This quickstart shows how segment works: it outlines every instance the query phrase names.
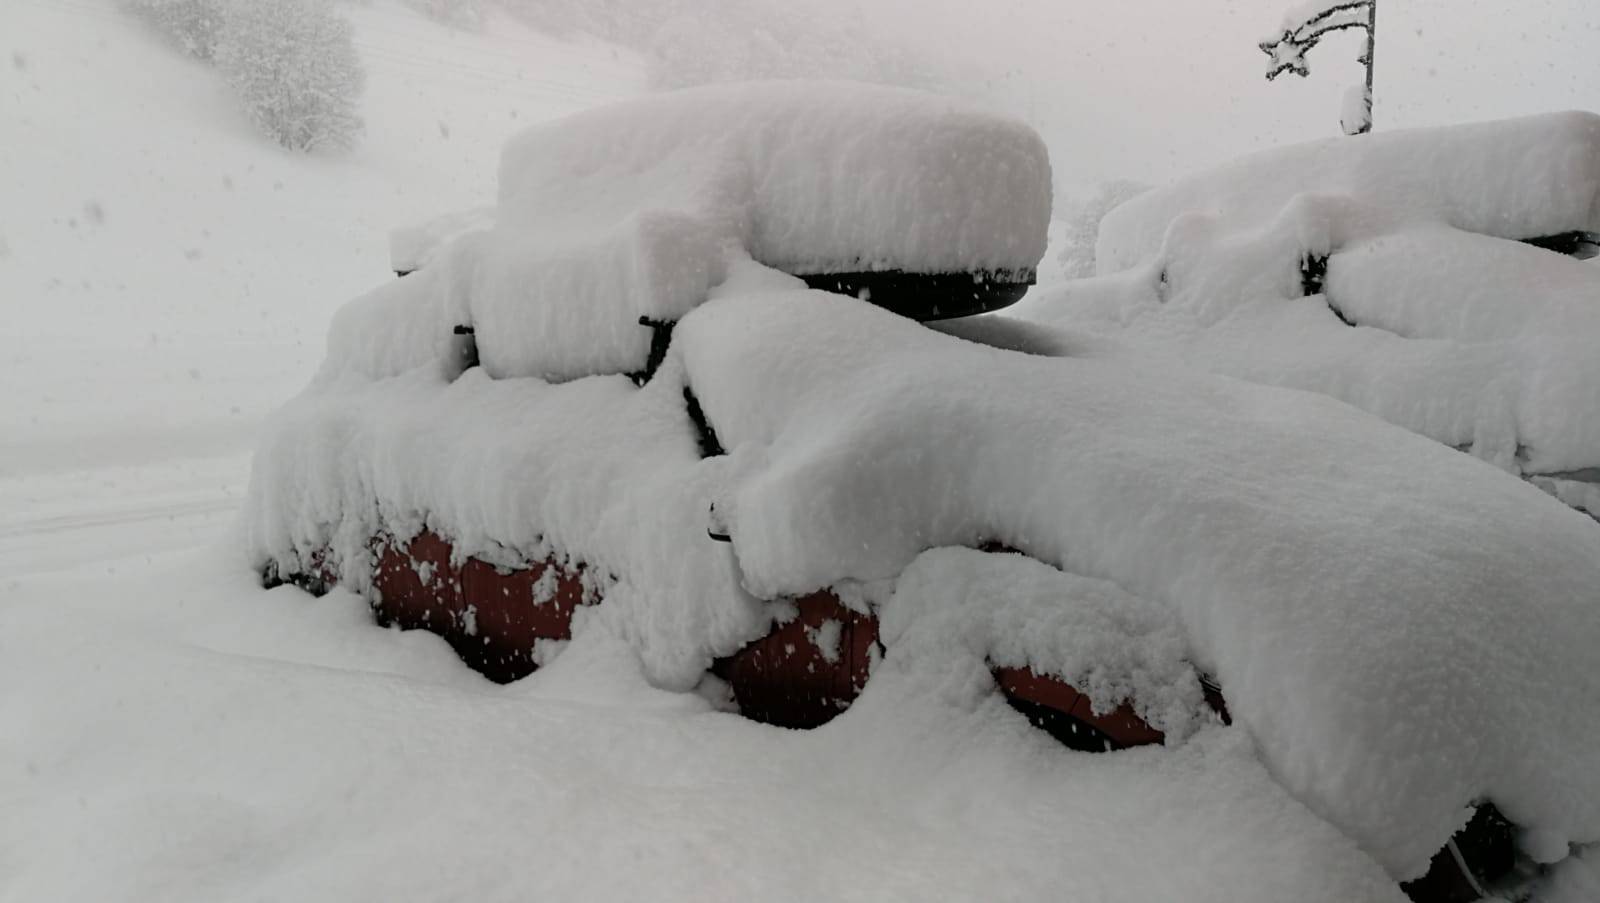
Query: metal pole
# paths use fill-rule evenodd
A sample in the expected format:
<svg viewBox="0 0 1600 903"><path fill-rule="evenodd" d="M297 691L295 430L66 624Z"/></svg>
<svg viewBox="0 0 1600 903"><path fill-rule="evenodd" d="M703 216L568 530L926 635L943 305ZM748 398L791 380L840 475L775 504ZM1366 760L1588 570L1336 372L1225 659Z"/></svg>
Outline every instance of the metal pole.
<svg viewBox="0 0 1600 903"><path fill-rule="evenodd" d="M1374 68L1376 15L1378 0L1371 0L1369 8L1369 21L1367 31L1367 38L1365 83L1367 110L1367 119L1363 133L1372 131L1373 115L1372 108L1375 99L1373 91L1374 85Z"/></svg>

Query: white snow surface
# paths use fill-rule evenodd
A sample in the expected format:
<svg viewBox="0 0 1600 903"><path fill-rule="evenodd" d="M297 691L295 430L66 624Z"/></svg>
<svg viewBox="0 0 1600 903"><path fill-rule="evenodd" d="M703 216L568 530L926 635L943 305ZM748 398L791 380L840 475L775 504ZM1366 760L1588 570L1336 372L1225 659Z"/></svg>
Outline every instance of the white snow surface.
<svg viewBox="0 0 1600 903"><path fill-rule="evenodd" d="M1326 393L1515 473L1548 475L1600 466L1600 422L1583 414L1600 394L1600 271L1591 265L1511 240L1600 227L1600 116L1572 112L1510 121L1366 136L1266 152L1134 198L1103 218L1097 254L1102 276L1052 286L1034 293L1013 310L1016 317L1119 341L1133 350L1237 377ZM1328 263L1321 295L1305 297L1300 262L1323 257Z"/></svg>
<svg viewBox="0 0 1600 903"><path fill-rule="evenodd" d="M1326 294L1302 297L1298 285L1299 241L1273 227L1245 237L1193 234L1173 253L1166 287L1154 266L1038 289L1014 309L1014 316L1036 324L1066 328L1082 343L1093 337L1136 356L1160 358L1225 375L1328 394L1451 447L1465 449L1510 471L1529 475L1552 474L1600 466L1600 423L1584 415L1600 392L1600 358L1592 352L1600 332L1600 269L1546 251L1435 226L1393 233L1356 243L1329 258ZM1336 318L1334 308L1356 323L1354 328Z"/></svg>
<svg viewBox="0 0 1600 903"><path fill-rule="evenodd" d="M795 274L896 269L927 273L1030 269L1042 258L1051 200L1050 162L1041 138L1022 122L957 100L907 89L857 83L797 80L720 85L650 96L580 113L526 129L507 144L500 164L499 203L503 214L524 228L535 223L611 228L633 216L675 213L695 218L724 237L737 238L758 262Z"/></svg>
<svg viewBox="0 0 1600 903"><path fill-rule="evenodd" d="M498 20L484 33L442 29L388 0L347 6L368 73L366 144L346 159L284 155L255 137L210 71L172 54L106 0L0 4L8 61L0 104L0 158L17 177L0 183L0 296L17 300L21 327L0 335L10 403L0 407L0 783L0 900L477 899L1042 900L1072 889L1102 900L1401 900L1382 868L1280 788L1245 731L1207 728L1177 747L1097 757L1061 751L997 700L971 633L958 660L915 655L904 637L852 711L816 733L780 731L712 712L695 696L651 689L629 641L599 617L564 651L549 643L542 673L507 689L471 675L437 637L374 629L365 601L343 590L316 601L288 587L264 593L226 548L178 552L227 532L260 419L313 368L333 305L387 271L382 235L395 224L489 200L493 152L507 128L642 90L642 64L629 52L578 38L561 40ZM1547 899L1587 903L1597 895L1593 848L1558 865ZM1053 354L1048 329L1009 330L1023 346ZM1111 346L1075 335L1063 350ZM457 451L441 433L433 466ZM412 403L398 385L376 402Z"/></svg>
<svg viewBox="0 0 1600 903"><path fill-rule="evenodd" d="M611 375L554 385L535 378L495 379L482 367L447 383L437 359L416 359L402 376L377 380L332 367L274 419L254 466L245 523L253 563L307 567L309 553L330 546L359 587L368 538L382 528L405 537L425 524L454 539L458 555L580 558L606 580L605 601L589 619L627 642L653 685L689 690L711 659L760 634L783 607L759 603L834 585L848 597L887 603L888 660L931 660L930 648L1073 675L1106 707L1132 689L1143 712L1182 740L1198 722L1190 662L1221 679L1232 712L1278 779L1402 879L1418 876L1477 800L1490 799L1522 827L1572 844L1600 841L1600 802L1591 785L1600 764L1599 668L1600 532L1586 519L1500 471L1320 396L1217 380L1094 348L1075 358L1070 340L1028 355L948 337L850 298L802 290L797 279L746 261L679 325L666 366L643 390ZM927 550L989 541L1014 547L1061 572L949 552L912 566ZM688 384L730 455L701 460L681 396ZM712 508L733 549L705 539Z"/></svg>
<svg viewBox="0 0 1600 903"><path fill-rule="evenodd" d="M1370 129L1372 124L1372 97L1364 84L1351 86L1344 94L1341 105L1341 126L1346 135L1356 135Z"/></svg>
<svg viewBox="0 0 1600 903"><path fill-rule="evenodd" d="M921 554L902 572L882 613L881 640L898 662L910 662L932 674L953 672L952 685L970 689L973 678L952 662L1033 669L1036 673L1057 675L1088 696L1097 712L1109 712L1125 701L1172 744L1186 739L1204 720L1195 716L1206 709L1197 675L1185 659L1186 646L1171 609L1127 593L1113 583L1070 574L1020 554L983 552L966 548L940 548Z"/></svg>
<svg viewBox="0 0 1600 903"><path fill-rule="evenodd" d="M681 384L670 372L639 391L623 376L590 377L557 387L533 378L494 380L478 367L447 383L436 365L425 364L400 377L376 381L349 378L313 388L272 417L254 463L245 516L245 541L256 567L275 560L286 573L310 571L310 555L326 547L357 589L371 573L368 541L382 529L406 539L425 525L454 540L456 554L504 563L574 557L607 581L599 617L611 619L623 635L633 638L652 682L683 691L693 687L715 654L727 654L763 631L771 614L739 590L726 548L704 537L717 461L702 462L682 403Z"/></svg>
<svg viewBox="0 0 1600 903"><path fill-rule="evenodd" d="M1572 507L1590 514L1600 521L1600 481L1593 476L1586 480L1578 480L1536 476L1532 476L1529 481Z"/></svg>
<svg viewBox="0 0 1600 903"><path fill-rule="evenodd" d="M502 156L498 204L489 229L458 229L459 238L432 253L419 281L384 288L340 312L326 362L376 377L394 375L430 355L456 323L475 327L481 365L495 377L535 376L552 380L643 370L652 335L639 319L672 322L702 302L739 262L751 259L793 273L899 270L921 273L1032 270L1044 254L1051 200L1049 155L1037 135L1015 120L919 91L840 82L788 81L695 88L619 103L529 128L509 142ZM434 246L405 232L401 252Z"/></svg>
<svg viewBox="0 0 1600 903"><path fill-rule="evenodd" d="M389 243L391 268L397 272L408 272L417 270L428 264L438 253L456 239L464 235L492 228L494 213L493 207L481 207L431 218L422 222L390 230Z"/></svg>
<svg viewBox="0 0 1600 903"><path fill-rule="evenodd" d="M1352 244L1330 257L1326 292L1341 311L1358 321L1402 336L1484 342L1523 338L1600 337L1600 273L1582 261L1517 242L1506 241L1444 227L1418 227Z"/></svg>
<svg viewBox="0 0 1600 903"><path fill-rule="evenodd" d="M1049 156L1040 138L1022 123L945 98L902 89L837 82L792 81L715 86L668 93L593 110L527 129L507 144L500 167L498 224L485 243L470 293L469 310L484 366L495 375L561 378L642 368L650 337L639 317L673 322L702 301L727 272L730 259L745 256L794 274L898 270L922 273L1032 270L1044 255L1051 200Z"/></svg>
<svg viewBox="0 0 1600 903"><path fill-rule="evenodd" d="M783 731L715 711L697 695L662 692L645 684L629 651L601 625L585 631L546 669L512 686L493 686L466 669L436 636L374 628L365 600L342 590L317 600L287 586L267 592L222 549L206 548L52 574L10 572L0 613L0 799L1 900L203 902L245 898L307 901L571 900L956 901L1019 903L1058 898L1064 886L1109 903L1405 902L1381 868L1275 784L1241 731L1211 730L1178 748L1103 755L1067 752L990 693L961 697L929 691L953 669L914 670L886 661L854 708L816 732ZM988 673L962 660L974 681Z"/></svg>
<svg viewBox="0 0 1600 903"><path fill-rule="evenodd" d="M1576 111L1432 128L1399 130L1328 139L1256 153L1143 194L1111 211L1102 221L1095 253L1098 274L1123 271L1157 256L1172 225L1187 213L1215 217L1219 229L1233 231L1260 226L1278 216L1298 195L1337 194L1403 221L1444 223L1469 232L1519 240L1578 230L1600 231L1600 114Z"/></svg>
<svg viewBox="0 0 1600 903"><path fill-rule="evenodd" d="M776 293L719 299L684 320L676 339L692 384L734 463L716 507L733 534L745 587L759 597L796 593L850 578L868 583L894 578L925 548L997 540L1068 571L1104 580L1169 607L1182 625L1195 663L1219 676L1234 716L1253 734L1273 772L1314 809L1349 832L1398 878L1416 877L1478 799L1493 799L1515 822L1581 843L1600 839L1600 801L1589 784L1600 764L1600 721L1591 702L1600 688L1593 650L1600 647L1600 530L1521 481L1328 399L1169 371L1146 363L1030 356L964 343L847 299Z"/></svg>

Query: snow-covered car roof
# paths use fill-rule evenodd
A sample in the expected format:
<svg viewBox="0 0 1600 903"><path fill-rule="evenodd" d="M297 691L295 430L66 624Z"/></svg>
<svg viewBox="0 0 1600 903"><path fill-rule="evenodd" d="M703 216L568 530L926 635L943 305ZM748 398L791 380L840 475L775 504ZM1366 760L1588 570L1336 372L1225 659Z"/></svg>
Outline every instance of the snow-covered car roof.
<svg viewBox="0 0 1600 903"><path fill-rule="evenodd" d="M750 258L828 287L931 318L972 313L1011 303L1026 289L1044 252L1051 200L1050 162L1042 140L1019 121L945 98L910 90L836 82L772 82L691 89L620 103L529 128L510 140L501 158L498 207L398 232L393 244L397 271L432 260L419 276L436 281L427 287L390 287L358 330L383 335L384 355L397 355L401 335L415 332L395 318L414 306L417 317L445 316L480 329L481 363L497 376L530 375L559 379L644 369L653 337L643 323L672 323L705 299L737 259ZM897 283L911 277L917 294L896 293ZM406 293L422 300L396 303Z"/></svg>
<svg viewBox="0 0 1600 903"><path fill-rule="evenodd" d="M1336 224L1366 235L1399 222L1440 224L1468 232L1520 241L1577 232L1600 232L1600 114L1576 111L1493 121L1373 133L1352 138L1332 138L1254 153L1135 197L1104 216L1095 252L1098 274L1121 272L1159 253L1171 225L1186 214L1212 218L1218 231L1246 231L1274 220L1300 195L1331 195L1350 199L1370 211L1366 222Z"/></svg>
<svg viewBox="0 0 1600 903"><path fill-rule="evenodd" d="M437 216L422 222L393 229L389 235L389 248L391 267L397 275L407 275L426 266L438 254L456 240L474 232L485 231L493 227L495 212L494 207L483 207Z"/></svg>
<svg viewBox="0 0 1600 903"><path fill-rule="evenodd" d="M1018 316L1121 340L1133 349L1246 379L1323 392L1536 481L1579 507L1600 514L1600 488L1584 477L1600 470L1600 419L1581 416L1600 394L1600 268L1558 251L1582 252L1600 229L1600 115L1576 112L1322 141L1257 154L1133 198L1104 216L1096 252L1100 276L1047 288L1025 302Z"/></svg>

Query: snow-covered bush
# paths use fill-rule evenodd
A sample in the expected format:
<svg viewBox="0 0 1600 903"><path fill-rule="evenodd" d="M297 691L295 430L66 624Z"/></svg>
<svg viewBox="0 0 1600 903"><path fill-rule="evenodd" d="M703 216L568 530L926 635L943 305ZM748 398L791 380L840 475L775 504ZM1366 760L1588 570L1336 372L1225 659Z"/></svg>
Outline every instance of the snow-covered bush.
<svg viewBox="0 0 1600 903"><path fill-rule="evenodd" d="M1600 231L1600 115L1574 111L1490 122L1385 132L1354 140L1335 138L1262 152L1134 197L1103 216L1095 251L1096 275L1035 293L1014 311L1018 317L1122 342L1126 348L1250 380L1322 392L1531 480L1570 505L1600 518L1600 422L1587 415L1600 388L1600 360L1593 351L1600 328L1600 274L1593 266L1549 249Z"/></svg>
<svg viewBox="0 0 1600 903"><path fill-rule="evenodd" d="M356 105L365 76L353 43L351 23L334 13L328 0L240 0L229 5L223 31L215 49L214 60L245 105L252 120L269 136L288 149L303 151L350 146L360 134L363 124Z"/></svg>
<svg viewBox="0 0 1600 903"><path fill-rule="evenodd" d="M212 60L228 10L228 0L123 0L125 7L151 24L177 42L186 52L202 60Z"/></svg>

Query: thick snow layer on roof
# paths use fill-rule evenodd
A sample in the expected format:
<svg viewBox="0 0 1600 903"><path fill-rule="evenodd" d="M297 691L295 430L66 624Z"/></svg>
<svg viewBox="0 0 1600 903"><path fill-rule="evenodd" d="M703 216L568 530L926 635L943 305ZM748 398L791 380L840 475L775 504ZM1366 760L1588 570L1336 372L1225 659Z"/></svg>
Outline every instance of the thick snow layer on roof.
<svg viewBox="0 0 1600 903"><path fill-rule="evenodd" d="M1120 345L1095 335L1047 326L1026 320L995 314L929 322L924 325L938 332L997 348L1042 356L1069 356L1084 357L1121 351Z"/></svg>
<svg viewBox="0 0 1600 903"><path fill-rule="evenodd" d="M1533 476L1530 481L1570 506L1588 513L1600 521L1600 471L1589 471L1585 480L1569 479L1555 477Z"/></svg>
<svg viewBox="0 0 1600 903"><path fill-rule="evenodd" d="M1018 317L1117 340L1134 349L1234 376L1328 394L1517 473L1544 476L1600 467L1600 421L1584 415L1600 395L1600 269L1515 240L1600 228L1600 115L1563 113L1521 119L1339 139L1258 154L1131 199L1102 220L1097 258L1102 276L1036 291L1013 312Z"/></svg>
<svg viewBox="0 0 1600 903"><path fill-rule="evenodd" d="M1489 798L1520 825L1574 842L1600 841L1600 804L1591 782L1600 769L1600 671L1593 666L1600 643L1600 534L1589 520L1503 473L1329 399L1169 371L1159 365L1021 355L954 340L847 299L776 294L715 300L683 321L676 339L691 383L734 462L716 508L731 531L745 586L759 596L801 592L847 577L867 582L895 578L926 548L998 540L1067 571L1113 582L1176 613L1196 664L1218 675L1237 721L1249 729L1274 773L1301 798L1376 854L1397 878L1415 877L1466 817L1468 803Z"/></svg>
<svg viewBox="0 0 1600 903"><path fill-rule="evenodd" d="M473 209L440 216L422 222L392 230L389 237L391 268L398 272L411 272L422 268L453 240L468 233L490 229L494 221L494 208Z"/></svg>
<svg viewBox="0 0 1600 903"><path fill-rule="evenodd" d="M561 378L641 368L651 335L638 318L674 321L706 299L709 288L723 280L730 260L745 257L796 274L893 270L923 273L1032 271L1044 253L1051 198L1047 149L1033 131L1013 120L918 91L844 83L799 81L717 86L656 95L534 126L509 142L501 162L498 219L471 292L471 318L479 328L482 362L494 375Z"/></svg>
<svg viewBox="0 0 1600 903"><path fill-rule="evenodd" d="M478 335L478 349L484 367L496 377L537 376L555 380L644 369L652 334L639 318L671 322L701 302L726 273L727 260L741 252L696 215L675 211L652 210L622 215L617 223L591 226L557 219L551 226L524 225L507 216L486 242L485 253L471 289L470 316Z"/></svg>
<svg viewBox="0 0 1600 903"><path fill-rule="evenodd" d="M605 590L601 613L625 636L634 637L648 676L660 685L685 690L696 684L712 655L730 653L762 630L771 614L739 591L726 548L704 536L716 462L702 462L681 395L681 382L665 374L640 391L622 376L596 377L554 386L535 379L494 380L478 367L447 384L429 362L396 378L374 381L346 378L316 386L273 416L254 460L244 523L246 547L257 566L275 560L284 573L312 572L311 555L328 547L356 585L370 571L369 540L383 530L407 538L425 526L453 539L457 554L508 564L551 557L579 559Z"/></svg>
<svg viewBox="0 0 1600 903"><path fill-rule="evenodd" d="M775 268L798 274L895 269L926 273L1030 269L1042 258L1051 197L1048 152L1034 131L1014 120L938 96L904 89L839 82L794 81L715 86L652 96L533 126L509 142L501 161L499 202L502 215L522 222L552 223L569 219L602 226L655 209L693 215L745 245L754 259Z"/></svg>
<svg viewBox="0 0 1600 903"><path fill-rule="evenodd" d="M1036 290L1015 309L1016 317L1118 342L1130 349L1239 378L1326 393L1452 447L1471 448L1481 457L1518 473L1549 474L1600 466L1600 421L1583 415L1600 395L1600 269L1549 251L1435 225L1408 226L1344 243L1359 232L1348 205L1304 197L1265 229L1229 232L1213 219L1189 216L1173 224L1164 263ZM1324 293L1305 297L1299 263L1305 253L1328 254Z"/></svg>
<svg viewBox="0 0 1600 903"><path fill-rule="evenodd" d="M1496 239L1444 227L1420 227L1380 236L1342 248L1329 259L1325 293L1338 309L1356 321L1405 336L1479 342L1531 337L1587 337L1591 343L1600 342L1600 271L1584 262L1526 244Z"/></svg>
<svg viewBox="0 0 1600 903"><path fill-rule="evenodd" d="M1260 152L1141 195L1111 211L1102 221L1096 249L1097 273L1121 271L1158 256L1170 226L1186 213L1216 217L1224 229L1249 228L1274 219L1298 194L1341 194L1409 221L1440 222L1466 231L1519 240L1579 230L1600 231L1600 116L1584 112L1566 112L1506 120L1336 138Z"/></svg>
<svg viewBox="0 0 1600 903"><path fill-rule="evenodd" d="M375 379L398 375L430 362L440 364L449 357L449 346L455 325L470 323L469 307L471 279L487 234L480 232L463 235L438 251L432 264L406 277L389 281L340 307L330 325L325 357L318 375L318 381L334 380L349 373Z"/></svg>
<svg viewBox="0 0 1600 903"><path fill-rule="evenodd" d="M426 257L449 269L403 313L374 303L340 318L360 322L342 329L329 361L369 362L383 356L413 359L429 350L426 341L377 352L360 347L364 333L422 335L447 319L476 328L481 364L496 377L535 376L557 380L643 369L653 333L639 320L675 321L704 300L738 262L750 259L796 274L899 270L923 274L1032 271L1044 254L1052 193L1048 155L1042 141L1027 125L950 99L903 89L838 82L794 81L715 86L653 95L530 127L507 144L501 163L498 207L494 211L398 235L397 261ZM470 260L437 244L439 233L458 234L488 225L493 228L468 236ZM429 307L428 297L448 297L448 314ZM376 322L411 316L412 325Z"/></svg>

